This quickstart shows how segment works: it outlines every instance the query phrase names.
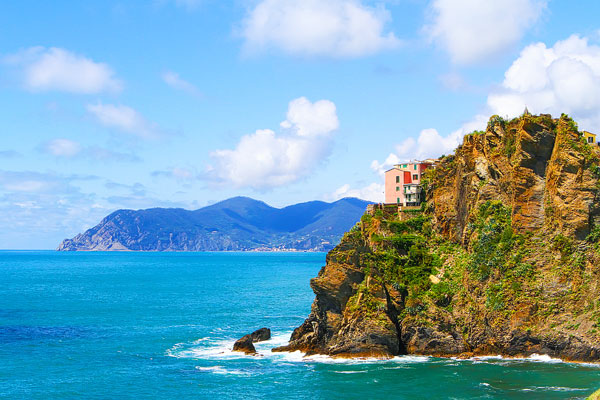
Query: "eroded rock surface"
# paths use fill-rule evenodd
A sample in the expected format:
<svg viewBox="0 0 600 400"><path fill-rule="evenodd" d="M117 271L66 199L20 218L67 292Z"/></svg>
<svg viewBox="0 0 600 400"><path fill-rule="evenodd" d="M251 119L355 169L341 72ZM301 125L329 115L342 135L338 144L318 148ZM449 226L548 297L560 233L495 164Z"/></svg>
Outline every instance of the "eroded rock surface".
<svg viewBox="0 0 600 400"><path fill-rule="evenodd" d="M467 356L493 354L526 356L536 353L571 360L600 361L600 247L599 147L585 143L574 122L566 116L556 119L548 115L525 115L509 122L493 116L486 131L467 135L454 154L440 159L437 167L426 175L427 203L419 210L399 210L394 206L371 207L360 221L328 255L326 265L310 283L316 296L309 317L292 334L289 344L274 351L300 351L343 357L365 356L388 357L400 354L419 354L445 356Z"/></svg>

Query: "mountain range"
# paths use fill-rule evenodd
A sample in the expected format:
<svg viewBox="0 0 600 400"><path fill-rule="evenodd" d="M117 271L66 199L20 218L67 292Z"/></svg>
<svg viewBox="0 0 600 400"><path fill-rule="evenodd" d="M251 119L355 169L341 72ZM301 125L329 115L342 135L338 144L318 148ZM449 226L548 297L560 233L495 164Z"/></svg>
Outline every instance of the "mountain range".
<svg viewBox="0 0 600 400"><path fill-rule="evenodd" d="M155 208L140 210L118 210L105 217L98 225L70 239L66 239L57 247L59 251L255 251L263 250L300 251L328 251L338 243L342 235L356 223L364 212L368 202L354 198L345 198L334 202L312 201L279 208L272 207L263 202L246 197L234 197L194 211L177 208Z"/></svg>

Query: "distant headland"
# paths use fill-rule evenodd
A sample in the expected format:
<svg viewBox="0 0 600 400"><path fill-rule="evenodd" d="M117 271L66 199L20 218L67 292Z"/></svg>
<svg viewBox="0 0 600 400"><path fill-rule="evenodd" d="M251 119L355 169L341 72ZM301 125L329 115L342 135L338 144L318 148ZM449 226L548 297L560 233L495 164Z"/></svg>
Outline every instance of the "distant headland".
<svg viewBox="0 0 600 400"><path fill-rule="evenodd" d="M357 222L369 203L355 198L346 198L330 203L319 201L306 202L282 208L274 208L261 201L245 197L235 197L194 211L175 208L156 208L141 210L118 210L104 218L98 225L70 239L65 239L58 247L58 251L328 251L338 243L342 235Z"/></svg>

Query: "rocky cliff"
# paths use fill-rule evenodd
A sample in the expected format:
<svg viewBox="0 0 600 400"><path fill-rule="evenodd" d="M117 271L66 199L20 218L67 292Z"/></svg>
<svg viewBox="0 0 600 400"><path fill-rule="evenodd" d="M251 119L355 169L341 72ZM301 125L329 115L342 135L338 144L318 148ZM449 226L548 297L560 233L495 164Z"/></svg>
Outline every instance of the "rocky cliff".
<svg viewBox="0 0 600 400"><path fill-rule="evenodd" d="M395 206L372 206L358 223L328 255L326 265L310 283L316 297L307 320L293 332L289 345L278 349L346 357L359 356L389 357L400 354L463 356L494 354L525 356L535 353L579 361L600 360L600 256L599 147L585 143L573 121L566 114L555 120L549 115L527 115L508 121L496 116L490 119L487 129L467 135L454 154L440 159L437 167L426 175L427 202L418 210L400 210Z"/></svg>

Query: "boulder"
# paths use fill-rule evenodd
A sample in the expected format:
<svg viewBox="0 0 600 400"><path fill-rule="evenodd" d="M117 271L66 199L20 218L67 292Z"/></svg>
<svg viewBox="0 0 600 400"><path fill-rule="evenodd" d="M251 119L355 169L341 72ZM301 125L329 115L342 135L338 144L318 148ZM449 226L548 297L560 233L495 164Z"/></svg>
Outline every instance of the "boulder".
<svg viewBox="0 0 600 400"><path fill-rule="evenodd" d="M271 332L269 328L264 327L257 330L250 334L253 343L269 340L271 337Z"/></svg>
<svg viewBox="0 0 600 400"><path fill-rule="evenodd" d="M253 344L253 340L251 335L245 335L234 343L233 350L234 351L241 352L252 355L256 354L256 350Z"/></svg>
<svg viewBox="0 0 600 400"><path fill-rule="evenodd" d="M253 343L269 340L271 337L271 332L269 328L264 327L255 331L250 334L244 336L235 342L233 347L233 351L243 352L247 354L257 354L256 350Z"/></svg>

